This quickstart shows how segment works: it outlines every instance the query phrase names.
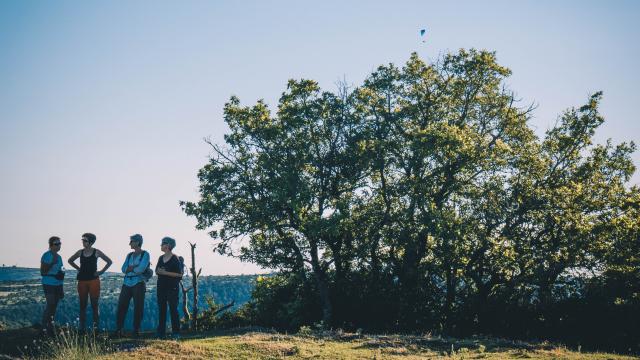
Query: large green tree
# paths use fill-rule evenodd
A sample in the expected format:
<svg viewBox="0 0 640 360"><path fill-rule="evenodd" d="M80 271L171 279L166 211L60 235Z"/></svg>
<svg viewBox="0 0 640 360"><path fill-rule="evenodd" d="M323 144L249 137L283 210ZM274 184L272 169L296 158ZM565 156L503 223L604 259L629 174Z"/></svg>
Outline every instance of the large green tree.
<svg viewBox="0 0 640 360"><path fill-rule="evenodd" d="M186 213L197 218L199 229L210 229L219 252L294 276L317 296L324 324L349 321L389 311L395 325L407 329L425 328L455 330L463 321L485 324L492 321L488 304L534 304L543 311L554 302L554 289L567 279L599 275L603 270L612 278L632 279L638 276L637 263L631 255L638 247L638 190L627 186L634 169L631 157L635 144L593 144L593 135L604 120L598 111L601 93L594 94L583 107L567 110L555 125L539 139L527 123L533 107L522 106L504 83L511 71L498 64L494 52L461 50L429 65L413 54L404 66L382 65L353 90L343 86L336 93L324 92L311 80L290 81L273 114L263 102L243 107L235 96L225 105L224 118L230 129L223 144L212 144L211 161L200 170L200 200L181 203ZM287 288L301 289L290 276L286 282ZM373 304L361 304L371 298L383 299ZM265 291L282 297L288 291Z"/></svg>
<svg viewBox="0 0 640 360"><path fill-rule="evenodd" d="M606 262L605 254L622 231L619 218L626 213L624 207L630 194L625 185L635 170L630 157L636 146L625 143L613 146L610 141L603 145L594 145L592 139L596 129L604 121L597 109L602 94L596 93L582 107L566 111L555 126L550 129L542 140L531 142L513 157L509 170L486 185L468 213L469 222L478 230L466 233L474 239L466 266L466 275L472 280L475 287L476 308L480 315L490 295L501 290L512 297L546 306L553 302L553 288L562 284L561 276L576 277L581 272L598 273Z"/></svg>
<svg viewBox="0 0 640 360"><path fill-rule="evenodd" d="M367 119L373 164L371 186L375 199L369 204L383 204L383 211L378 211L376 230L385 234L371 234L373 239L385 239L371 242L372 263L376 263L379 256L386 256L396 269L403 291L403 313L409 321L415 319L425 301L416 295L424 282L434 277L444 282L444 314L446 318L452 309L469 246L471 230L463 212L465 208L482 197L481 189L497 175L508 170L510 159L535 137L526 124L529 109L518 109L513 93L505 89L502 81L510 74L509 70L497 64L494 53L462 50L458 53L445 56L440 63L427 65L414 54L401 70L392 65L381 67L371 75L357 92L359 115Z"/></svg>
<svg viewBox="0 0 640 360"><path fill-rule="evenodd" d="M323 319L327 324L331 322L332 310L329 291L329 269L334 269L337 276L342 276L351 259L350 247L354 230L350 227L351 209L365 178L365 168L360 143L362 134L359 118L355 116L347 94L322 93L315 81L289 81L287 90L281 97L276 116L272 115L265 104L261 102L251 107L243 107L235 97L225 107L225 120L232 132L225 136L226 148L213 144L214 153L209 164L199 171L202 199L196 203L183 203L186 213L198 217L198 227L203 229L218 225L221 229L211 232L212 237L220 239L216 249L222 254L234 255L268 268L299 273L304 280L309 269L322 304Z"/></svg>

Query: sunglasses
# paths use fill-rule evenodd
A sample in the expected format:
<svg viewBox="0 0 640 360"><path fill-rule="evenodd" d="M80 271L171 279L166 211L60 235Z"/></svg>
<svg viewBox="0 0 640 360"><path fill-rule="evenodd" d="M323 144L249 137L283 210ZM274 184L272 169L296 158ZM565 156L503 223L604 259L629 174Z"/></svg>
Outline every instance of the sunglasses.
<svg viewBox="0 0 640 360"><path fill-rule="evenodd" d="M58 246L62 244L59 242L55 243L51 243L53 244L51 245Z"/></svg>

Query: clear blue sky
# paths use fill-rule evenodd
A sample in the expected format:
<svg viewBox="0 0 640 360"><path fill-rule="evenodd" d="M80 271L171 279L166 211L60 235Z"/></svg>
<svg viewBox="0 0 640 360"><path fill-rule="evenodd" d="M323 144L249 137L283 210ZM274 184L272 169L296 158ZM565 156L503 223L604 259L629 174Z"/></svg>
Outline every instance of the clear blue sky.
<svg viewBox="0 0 640 360"><path fill-rule="evenodd" d="M607 121L597 135L598 141L640 141L636 109L640 101L640 69L637 65L640 52L640 2L634 1L404 1L37 1L5 0L0 2L0 223L2 248L0 262L8 265L37 266L49 235L60 235L63 241L62 255L67 257L80 247L80 234L91 231L99 237L96 246L113 258L118 268L127 251L128 236L139 231L154 258L160 255L159 240L167 234L178 241L177 253L188 254L187 240L198 242L198 259L207 274L257 273L258 268L212 254L209 236L194 229L195 221L183 215L177 201L197 199L197 170L206 163L210 148L201 140L208 136L219 142L226 130L221 109L231 95L237 95L247 105L263 97L272 107L290 78L316 79L324 89L335 90L335 81L344 78L356 86L378 65L391 62L402 65L414 50L428 62L443 53L471 47L496 51L499 62L514 71L507 84L527 103L539 104L532 123L541 135L565 108L582 104L593 91L604 90L602 109ZM427 27L427 42L422 44L417 32Z"/></svg>

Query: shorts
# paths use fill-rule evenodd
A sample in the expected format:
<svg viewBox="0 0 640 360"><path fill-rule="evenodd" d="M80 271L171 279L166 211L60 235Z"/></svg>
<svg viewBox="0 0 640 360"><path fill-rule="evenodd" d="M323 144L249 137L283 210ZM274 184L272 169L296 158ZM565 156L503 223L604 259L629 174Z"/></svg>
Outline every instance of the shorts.
<svg viewBox="0 0 640 360"><path fill-rule="evenodd" d="M87 294L94 299L99 297L100 293L100 278L89 280L79 280L77 285L78 293L81 299L86 298Z"/></svg>

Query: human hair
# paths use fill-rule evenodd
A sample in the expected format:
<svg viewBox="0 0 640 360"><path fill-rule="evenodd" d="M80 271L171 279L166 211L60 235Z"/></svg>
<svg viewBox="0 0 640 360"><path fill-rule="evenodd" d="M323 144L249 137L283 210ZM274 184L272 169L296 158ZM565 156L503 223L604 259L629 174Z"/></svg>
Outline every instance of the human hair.
<svg viewBox="0 0 640 360"><path fill-rule="evenodd" d="M133 241L138 243L140 247L143 243L143 239L142 235L138 234L133 234L135 235L130 236L130 241Z"/></svg>
<svg viewBox="0 0 640 360"><path fill-rule="evenodd" d="M173 238L169 237L165 237L161 240L161 244L167 244L170 248L172 250L174 249L176 245L176 242Z"/></svg>
<svg viewBox="0 0 640 360"><path fill-rule="evenodd" d="M48 242L49 246L52 246L54 242L60 241L60 238L57 236L53 236L49 238Z"/></svg>
<svg viewBox="0 0 640 360"><path fill-rule="evenodd" d="M96 235L95 235L91 233L84 233L82 236L82 237L87 239L91 244L95 243L96 239Z"/></svg>

